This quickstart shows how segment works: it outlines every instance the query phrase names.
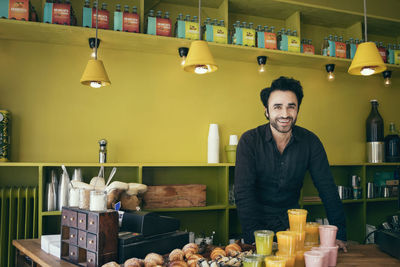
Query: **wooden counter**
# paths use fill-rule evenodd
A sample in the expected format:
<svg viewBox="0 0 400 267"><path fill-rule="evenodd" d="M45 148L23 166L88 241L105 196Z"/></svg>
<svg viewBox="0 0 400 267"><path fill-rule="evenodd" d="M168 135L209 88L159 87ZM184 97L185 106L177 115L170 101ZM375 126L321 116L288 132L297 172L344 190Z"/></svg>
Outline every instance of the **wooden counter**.
<svg viewBox="0 0 400 267"><path fill-rule="evenodd" d="M353 245L348 248L349 252L347 253L339 252L337 267L353 267L357 266L368 267L375 267L400 266L400 261L380 251L376 245ZM41 266L46 267L71 267L76 265L63 261L41 250L40 241L39 239L29 239L25 240L13 240L13 244L17 249L19 254L23 254L31 258L35 262Z"/></svg>

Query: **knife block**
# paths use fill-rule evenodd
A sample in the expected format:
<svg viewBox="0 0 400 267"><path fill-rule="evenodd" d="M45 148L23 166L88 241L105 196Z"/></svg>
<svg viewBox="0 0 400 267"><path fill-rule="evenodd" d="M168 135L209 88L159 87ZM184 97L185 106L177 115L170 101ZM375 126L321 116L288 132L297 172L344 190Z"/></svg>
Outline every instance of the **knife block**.
<svg viewBox="0 0 400 267"><path fill-rule="evenodd" d="M99 266L111 261L117 261L118 255L118 212L111 210L103 212L96 212L68 207L62 207L61 224L61 259L80 266L94 267Z"/></svg>

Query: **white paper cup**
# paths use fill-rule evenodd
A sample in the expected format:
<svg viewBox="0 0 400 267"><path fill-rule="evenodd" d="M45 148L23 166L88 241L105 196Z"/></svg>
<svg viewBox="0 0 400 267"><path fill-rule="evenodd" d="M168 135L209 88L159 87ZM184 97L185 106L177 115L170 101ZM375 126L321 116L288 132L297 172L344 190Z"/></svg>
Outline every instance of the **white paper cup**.
<svg viewBox="0 0 400 267"><path fill-rule="evenodd" d="M238 136L236 135L230 135L229 140L229 145L238 145Z"/></svg>

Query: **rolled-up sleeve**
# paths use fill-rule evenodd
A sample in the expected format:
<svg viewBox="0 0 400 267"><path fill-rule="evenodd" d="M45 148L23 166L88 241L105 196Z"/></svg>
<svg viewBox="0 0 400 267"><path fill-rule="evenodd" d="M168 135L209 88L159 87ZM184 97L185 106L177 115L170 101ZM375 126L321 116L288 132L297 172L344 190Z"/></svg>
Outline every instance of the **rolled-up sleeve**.
<svg viewBox="0 0 400 267"><path fill-rule="evenodd" d="M262 210L259 205L256 199L256 171L255 148L255 137L248 132L242 135L237 148L235 174L234 188L235 192L235 200L239 219L241 224L244 241L249 244L254 243L254 237L253 232L262 228L259 222L259 214Z"/></svg>

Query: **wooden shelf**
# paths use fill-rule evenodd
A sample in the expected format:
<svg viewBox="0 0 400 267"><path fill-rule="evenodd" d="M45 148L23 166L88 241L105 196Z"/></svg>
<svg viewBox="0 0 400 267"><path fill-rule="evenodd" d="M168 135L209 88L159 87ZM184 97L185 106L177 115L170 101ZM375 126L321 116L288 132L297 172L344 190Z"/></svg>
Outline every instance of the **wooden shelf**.
<svg viewBox="0 0 400 267"><path fill-rule="evenodd" d="M399 199L396 197L393 197L389 198L378 198L368 199L365 201L370 202L385 202L392 201L396 201Z"/></svg>
<svg viewBox="0 0 400 267"><path fill-rule="evenodd" d="M318 55L310 55L298 53L227 44L209 43L210 49L218 64L218 59L226 60L230 60L256 63L256 57L261 55L268 56L268 61L267 65L287 65L293 67L320 69L325 72L324 64L336 64L336 70L346 72L351 63L351 59L345 59L329 57ZM0 39L28 42L35 42L75 46L79 46L87 50L89 55L88 38L95 36L95 29L70 26L59 25L11 20L4 19L0 21ZM178 57L178 48L184 46L189 48L191 41L188 40L170 37L156 36L144 34L120 32L109 30L99 30L99 37L102 41L100 49L104 49L133 50L137 52L169 54ZM389 69L400 69L400 65L387 65Z"/></svg>
<svg viewBox="0 0 400 267"><path fill-rule="evenodd" d="M190 211L201 211L218 210L222 210L226 209L226 205L208 205L210 206L201 207L197 207L179 208L165 208L151 209L147 209L144 211L163 212L171 212Z"/></svg>

